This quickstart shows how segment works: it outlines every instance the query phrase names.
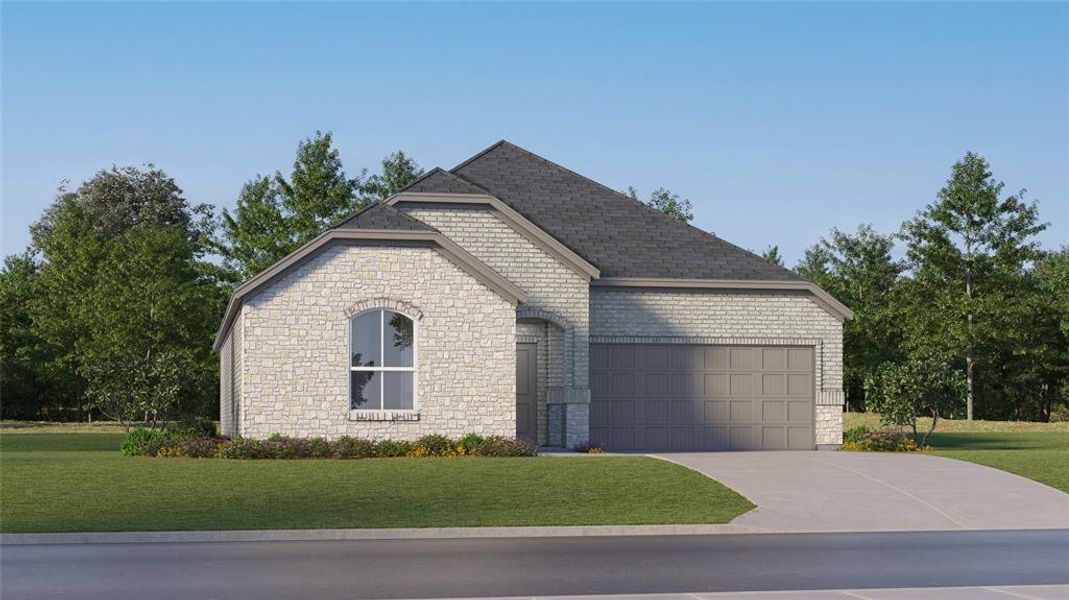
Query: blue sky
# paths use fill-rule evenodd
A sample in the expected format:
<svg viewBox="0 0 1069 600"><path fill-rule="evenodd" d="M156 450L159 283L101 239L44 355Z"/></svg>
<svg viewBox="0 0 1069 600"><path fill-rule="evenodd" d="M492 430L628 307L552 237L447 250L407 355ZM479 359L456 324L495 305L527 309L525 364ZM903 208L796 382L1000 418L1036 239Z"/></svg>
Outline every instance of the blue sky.
<svg viewBox="0 0 1069 600"><path fill-rule="evenodd" d="M1069 243L1069 3L1026 4L797 4L293 4L211 3L5 4L2 8L2 253L19 252L28 242L27 230L65 179L75 185L103 167L154 162L175 178L190 200L229 208L247 178L290 166L297 140L317 130L332 130L348 171L374 165L387 152L402 148L426 167L450 167L502 137L619 190L635 185L643 195L662 185L693 201L696 225L751 249L778 243L791 266L827 229L869 223L889 232L933 198L955 161L968 150L983 153L1010 190L1026 187L1051 227L1040 239L1048 246Z"/></svg>

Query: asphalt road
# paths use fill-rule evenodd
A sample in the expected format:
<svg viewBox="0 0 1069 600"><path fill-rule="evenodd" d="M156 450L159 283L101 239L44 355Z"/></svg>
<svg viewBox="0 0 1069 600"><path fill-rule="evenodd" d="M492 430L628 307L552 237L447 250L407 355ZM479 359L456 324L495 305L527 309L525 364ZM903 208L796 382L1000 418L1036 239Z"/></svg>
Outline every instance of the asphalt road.
<svg viewBox="0 0 1069 600"><path fill-rule="evenodd" d="M31 598L111 599L121 597L223 599L305 598L309 599L398 598L648 593L759 590L1050 584L1069 584L1069 530L1055 531L744 535L437 540L40 545L0 547L0 586L4 600Z"/></svg>

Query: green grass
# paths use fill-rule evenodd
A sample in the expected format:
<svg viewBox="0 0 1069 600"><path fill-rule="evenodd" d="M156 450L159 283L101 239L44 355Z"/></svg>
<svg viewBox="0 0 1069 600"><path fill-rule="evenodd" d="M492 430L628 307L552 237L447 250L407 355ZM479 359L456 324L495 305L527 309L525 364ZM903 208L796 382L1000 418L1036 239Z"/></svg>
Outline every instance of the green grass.
<svg viewBox="0 0 1069 600"><path fill-rule="evenodd" d="M940 420L936 430L927 440L934 454L989 466L1028 478L1069 493L1069 422L1040 423L1036 422L964 420L945 420ZM880 427L878 413L844 413L844 428L864 425L874 430ZM919 426L924 432L930 424L930 419L920 419Z"/></svg>
<svg viewBox="0 0 1069 600"><path fill-rule="evenodd" d="M1014 473L1069 493L1069 432L1050 431L1044 432L935 432L929 439L929 444L933 446L935 454L976 463Z"/></svg>
<svg viewBox="0 0 1069 600"><path fill-rule="evenodd" d="M645 457L586 457L250 461L131 457L122 457L115 451L122 436L111 433L5 433L0 434L0 532L25 532L480 526L707 523L724 523L754 508L749 501L726 487L684 467Z"/></svg>

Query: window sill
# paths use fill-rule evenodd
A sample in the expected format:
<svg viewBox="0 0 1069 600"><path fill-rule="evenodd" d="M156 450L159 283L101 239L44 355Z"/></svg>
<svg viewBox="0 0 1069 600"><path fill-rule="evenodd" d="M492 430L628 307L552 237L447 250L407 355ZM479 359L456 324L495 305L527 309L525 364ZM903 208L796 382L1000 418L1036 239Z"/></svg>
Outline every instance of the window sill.
<svg viewBox="0 0 1069 600"><path fill-rule="evenodd" d="M349 421L418 421L420 418L420 413L416 410L349 410Z"/></svg>

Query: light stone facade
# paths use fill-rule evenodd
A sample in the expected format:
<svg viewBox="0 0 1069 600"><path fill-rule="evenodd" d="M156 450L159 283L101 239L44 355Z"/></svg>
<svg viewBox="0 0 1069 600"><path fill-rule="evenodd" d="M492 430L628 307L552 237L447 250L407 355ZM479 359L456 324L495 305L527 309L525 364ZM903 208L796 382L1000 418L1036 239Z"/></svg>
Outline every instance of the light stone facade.
<svg viewBox="0 0 1069 600"><path fill-rule="evenodd" d="M815 384L816 390L815 438L818 448L841 445L842 435L843 374L842 357L842 323L802 293L716 290L696 290L594 287L591 294L591 342L621 342L762 345L797 345L813 347L816 360Z"/></svg>
<svg viewBox="0 0 1069 600"><path fill-rule="evenodd" d="M241 436L263 438L275 433L296 436L309 436L411 439L431 433L459 436L471 432L487 435L515 436L515 306L430 247L398 247L333 244L247 298L231 336L240 335L240 387L233 430ZM349 317L370 305L404 308L415 321L416 385L415 409L368 420L349 410Z"/></svg>

